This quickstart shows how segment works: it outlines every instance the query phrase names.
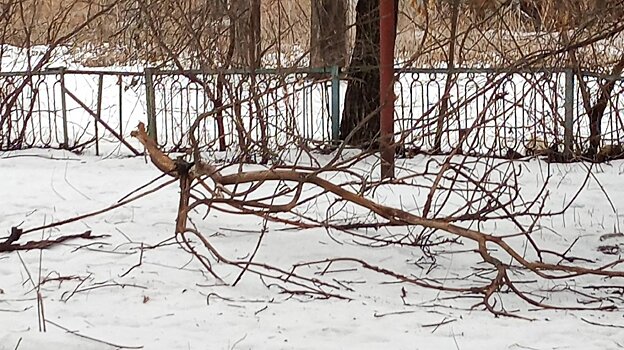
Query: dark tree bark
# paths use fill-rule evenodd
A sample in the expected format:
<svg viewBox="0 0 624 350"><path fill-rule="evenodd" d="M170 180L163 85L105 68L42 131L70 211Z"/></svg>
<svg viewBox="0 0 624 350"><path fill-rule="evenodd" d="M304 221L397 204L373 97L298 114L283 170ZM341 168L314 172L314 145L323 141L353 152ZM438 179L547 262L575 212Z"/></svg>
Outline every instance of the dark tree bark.
<svg viewBox="0 0 624 350"><path fill-rule="evenodd" d="M260 104L260 93L257 89L256 71L261 65L262 54L261 37L261 0L231 0L230 5L231 19L230 36L231 65L235 68L244 68L250 70L249 79L249 90L252 107L250 113L249 126L243 125L241 111L241 101L236 101L234 108L236 121L236 127L239 137L239 145L242 159L250 162L253 152L259 151L262 157L260 162L264 164L268 161L269 152L267 141L267 123ZM249 135L253 134L254 129L260 131L259 139L254 141ZM217 87L223 89L222 81ZM239 84L237 88L242 88Z"/></svg>
<svg viewBox="0 0 624 350"><path fill-rule="evenodd" d="M521 12L525 15L531 20L536 31L541 30L542 26L542 16L539 8L533 1L527 0L519 0L519 8Z"/></svg>
<svg viewBox="0 0 624 350"><path fill-rule="evenodd" d="M449 108L449 103L451 90L454 84L455 79L454 75L449 73L446 77L444 93L440 102L440 107L438 117L434 143L434 152L441 152L442 146L441 148L444 125L444 121L448 118ZM451 30L449 42L448 56L447 65L450 70L454 70L456 63L456 52L457 30L459 18L460 4L460 0L453 0L451 4Z"/></svg>
<svg viewBox="0 0 624 350"><path fill-rule="evenodd" d="M327 67L335 65L343 66L347 65L346 39L347 25L346 27L347 4L345 0L311 0L310 47L310 68Z"/></svg>
<svg viewBox="0 0 624 350"><path fill-rule="evenodd" d="M602 119L612 97L612 93L616 83L616 79L610 78L600 89L600 94L596 104L587 111L590 122L590 129L589 148L587 154L592 157L596 156L599 150L602 136ZM623 55L611 71L611 76L620 76L624 68L624 57Z"/></svg>
<svg viewBox="0 0 624 350"><path fill-rule="evenodd" d="M230 9L231 13L231 19L234 25L234 40L235 42L232 66L240 68L258 67L261 59L261 17L260 0L232 0Z"/></svg>
<svg viewBox="0 0 624 350"><path fill-rule="evenodd" d="M346 92L344 109L340 129L340 138L355 146L373 146L378 144L380 122L379 111L380 104L379 45L380 30L379 23L379 0L358 0L356 7L356 35L354 48L350 65L347 73L348 85ZM398 0L395 0L395 24L398 14ZM396 37L396 26L393 33Z"/></svg>

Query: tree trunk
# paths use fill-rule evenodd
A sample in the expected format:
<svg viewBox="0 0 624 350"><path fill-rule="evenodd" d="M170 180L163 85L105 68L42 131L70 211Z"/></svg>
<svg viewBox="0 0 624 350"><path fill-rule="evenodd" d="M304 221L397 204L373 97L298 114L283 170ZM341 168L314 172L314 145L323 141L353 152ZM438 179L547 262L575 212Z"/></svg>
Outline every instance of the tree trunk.
<svg viewBox="0 0 624 350"><path fill-rule="evenodd" d="M340 139L353 146L378 146L380 122L379 112L380 106L380 85L379 62L380 51L379 42L380 35L379 18L379 0L358 0L356 8L356 39L351 61L347 76L349 82L346 92L344 109L340 129ZM395 0L395 24L398 13L398 0ZM396 37L396 25L393 33Z"/></svg>
<svg viewBox="0 0 624 350"><path fill-rule="evenodd" d="M235 124L239 138L241 157L244 161L250 161L253 152L258 151L262 154L262 163L266 163L268 159L267 126L259 101L261 92L257 88L256 70L260 67L262 50L261 41L261 0L231 0L230 5L231 34L230 38L231 64L232 68L243 68L251 70L248 77L250 98L249 121L249 126L246 130L242 115L241 105L243 101L239 99L234 104L234 111L236 120ZM260 138L254 141L252 136L258 127L260 133ZM256 144L260 149L252 149Z"/></svg>
<svg viewBox="0 0 624 350"><path fill-rule="evenodd" d="M603 117L611 97L616 81L616 80L611 77L622 75L621 74L624 69L624 57L623 55L611 71L611 76L606 83L600 87L600 94L596 104L589 109L588 113L590 124L590 130L589 147L587 155L593 157L597 154L600 148L602 130L601 126Z"/></svg>
<svg viewBox="0 0 624 350"><path fill-rule="evenodd" d="M449 72L446 77L444 91L444 93L440 102L440 106L434 140L434 152L441 152L442 148L442 138L444 130L444 122L448 119L450 96L451 90L456 80L455 76ZM457 30L459 18L460 4L460 0L452 0L451 30L450 34L449 43L447 67L451 72L455 67L456 63L455 50L456 52ZM457 147L461 148L461 141Z"/></svg>
<svg viewBox="0 0 624 350"><path fill-rule="evenodd" d="M310 45L310 67L314 68L334 66L334 65L345 66L347 62L346 41L346 36L347 28L346 24L347 4L345 0L311 0Z"/></svg>
<svg viewBox="0 0 624 350"><path fill-rule="evenodd" d="M234 24L234 36L236 44L234 48L234 54L232 60L232 66L238 68L258 67L260 62L261 48L261 40L260 36L261 32L260 21L261 10L260 7L260 0L231 0L230 17Z"/></svg>
<svg viewBox="0 0 624 350"><path fill-rule="evenodd" d="M541 30L542 26L542 16L539 7L533 1L527 0L519 0L519 8L522 13L532 20L534 28L537 31Z"/></svg>

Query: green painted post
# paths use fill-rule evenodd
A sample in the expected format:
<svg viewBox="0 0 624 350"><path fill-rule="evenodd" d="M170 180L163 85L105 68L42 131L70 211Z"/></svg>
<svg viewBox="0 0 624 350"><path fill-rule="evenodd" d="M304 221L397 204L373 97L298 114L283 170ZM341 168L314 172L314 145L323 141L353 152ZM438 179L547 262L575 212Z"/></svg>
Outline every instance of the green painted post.
<svg viewBox="0 0 624 350"><path fill-rule="evenodd" d="M575 81L574 71L571 69L565 69L565 98L564 107L565 111L564 128L564 154L568 157L572 156L574 149L573 141L574 133L573 127L574 109L575 105L574 101Z"/></svg>
<svg viewBox="0 0 624 350"><path fill-rule="evenodd" d="M63 147L61 148L68 149L69 147L68 122L67 117L66 89L65 80L65 68L60 68L59 71L60 76L61 96L61 104L63 140Z"/></svg>

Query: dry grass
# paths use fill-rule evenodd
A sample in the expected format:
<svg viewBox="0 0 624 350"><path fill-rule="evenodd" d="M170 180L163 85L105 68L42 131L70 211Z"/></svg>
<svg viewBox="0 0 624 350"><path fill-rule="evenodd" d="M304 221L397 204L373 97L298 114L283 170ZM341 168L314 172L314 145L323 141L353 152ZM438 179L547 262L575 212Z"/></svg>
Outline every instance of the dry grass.
<svg viewBox="0 0 624 350"><path fill-rule="evenodd" d="M613 19L624 10L624 2L612 3L611 7L602 8L595 0L572 0L568 2L549 0L539 1L542 26L538 32L535 28L535 22L531 19L516 6L501 7L500 4L505 2L498 0L473 0L461 7L456 40L458 64L465 66L480 66L505 67L527 56L540 52L559 50L565 45L563 32L578 42L605 31L614 23ZM422 66L443 64L447 61L451 22L450 8L442 0L435 6L427 5L427 0L414 0L411 6L403 6L399 22L399 34L397 40L397 50L400 56L410 59L415 66ZM612 37L581 48L576 53L580 64L588 69L607 70L624 52L622 32ZM570 65L566 52L535 63L539 66L552 67L561 67Z"/></svg>
<svg viewBox="0 0 624 350"><path fill-rule="evenodd" d="M541 1L540 10L546 30L535 32L533 25L516 7L500 8L500 0L471 0L462 7L457 39L459 64L470 66L478 65L503 66L530 53L554 49L562 45L558 33L572 23L583 21L581 15L601 10L595 0L576 0L565 2L550 0ZM82 54L84 64L104 66L115 64L162 61L166 55L157 44L135 0L123 0L110 12L92 23L65 44L73 48L76 54ZM11 7L4 4L0 36L3 42L19 46L49 43L84 22L91 15L113 0L86 0L71 2L64 0L23 0L20 7L16 1ZM447 61L448 44L450 35L450 18L445 0L401 1L397 41L397 54L417 66L438 65ZM153 11L162 39L182 55L198 47L203 47L197 54L210 66L218 66L227 50L227 33L223 20L204 27L181 28L179 24L186 14L204 16L209 9L196 0L177 1L153 0ZM277 56L283 65L301 64L300 58L307 53L309 45L310 0L262 0L262 39L267 61L274 61ZM585 66L603 66L620 54L620 38L616 37L580 51L578 56ZM353 38L355 0L349 0L349 38ZM566 65L562 57L555 57L542 65ZM596 54L606 47L609 54ZM199 33L197 42L192 36L193 31ZM613 14L618 12L608 8L606 13ZM600 22L592 24L598 31Z"/></svg>

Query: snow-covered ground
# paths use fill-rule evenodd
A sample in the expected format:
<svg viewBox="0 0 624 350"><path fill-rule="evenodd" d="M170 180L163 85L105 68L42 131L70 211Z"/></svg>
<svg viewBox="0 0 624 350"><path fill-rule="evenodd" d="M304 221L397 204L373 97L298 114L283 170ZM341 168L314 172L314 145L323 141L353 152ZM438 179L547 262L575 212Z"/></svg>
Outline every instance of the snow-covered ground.
<svg viewBox="0 0 624 350"><path fill-rule="evenodd" d="M506 308L534 321L495 317L480 307L469 309L479 299L451 298L455 295L397 283L393 278L358 269L353 264L335 265L324 279L349 287L340 292L352 300L321 300L284 293L278 285L248 272L237 286L222 286L172 238L178 200L178 188L174 185L117 210L60 227L26 235L21 242L84 232L110 235L94 241L74 240L47 250L0 253L0 349L112 349L119 347L154 349L601 349L624 349L624 312L534 310L516 298L506 300ZM28 228L107 207L138 187L158 176L160 172L142 158L79 156L65 151L35 150L0 153L0 241L5 240L13 226ZM360 257L369 263L418 277L446 277L450 284L459 284L479 266L470 244L438 256L435 271L428 271L431 262L415 247L368 247L355 243L352 236L320 229L284 230L284 226L272 224L254 260L289 270L294 263L334 257ZM578 237L571 253L595 260L594 266L614 259L597 251L599 244L624 244L622 237L601 241L603 234L618 232L622 220L618 214L624 207L624 189L621 185L624 161L599 166L567 215L545 220L538 241L562 252ZM194 221L220 252L231 259L246 259L253 250L260 234L261 221L255 218L212 211L202 220L203 213L197 214ZM587 174L587 164L554 165L549 168L538 160L517 163L521 169L520 185L530 191L536 188L550 169L552 196L547 207L560 208L581 185ZM385 204L393 204L427 195L401 186ZM40 332L35 286L43 280L40 289L47 332ZM234 281L240 270L220 264L212 266L229 283ZM583 300L580 295L565 294L552 297L557 304L574 305ZM425 167L429 158L420 156L402 163L414 171ZM324 266L300 268L299 273L317 278ZM617 210L613 211L603 192L607 192ZM601 280L601 283L624 284L616 280ZM551 292L535 291L549 297Z"/></svg>
<svg viewBox="0 0 624 350"><path fill-rule="evenodd" d="M73 240L46 250L0 253L0 349L104 349L125 348L170 349L624 349L624 312L536 310L510 293L496 295L497 306L533 321L495 317L478 305L480 300L399 283L389 276L367 271L352 263L335 264L323 274L326 265L318 264L296 269L299 274L340 286L335 292L349 299L314 299L304 295L283 292L297 287L247 273L236 286L220 284L173 236L178 200L176 184L118 209L66 225L25 235L19 242L59 237L91 230L94 235L108 235L95 240ZM127 150L105 132L98 157L91 146L82 156L62 151L37 149L0 153L0 242L6 240L12 227L29 228L105 208L161 174L142 158L125 157ZM584 188L564 215L541 218L532 237L545 248L592 260L575 262L593 268L618 258L598 251L599 246L610 245L617 254L624 248L621 225L624 194L620 179L624 171L624 161L597 166L579 163L548 166L541 161L516 162L522 194L527 200L535 196L550 175L545 210L559 210ZM435 262L416 247L368 247L351 235L322 229L288 230L282 225L270 224L253 260L289 271L294 264L338 257L360 258L371 264L417 278L437 280L447 286L465 287L485 283L478 272L484 267L470 242L437 250ZM562 306L597 306L592 296L608 296L603 302L622 307L623 283L616 279L582 278L559 281L533 281L536 277L519 271L512 277L525 282L532 297ZM193 214L193 223L227 259L249 260L261 234L262 221L254 217L214 212ZM104 79L102 117L126 137L139 120L145 120L144 91L130 79L122 84ZM416 213L421 210L432 181L431 176L418 177L420 187L384 186L366 195L386 205L406 208ZM93 118L69 100L69 139L90 138L94 130ZM97 102L94 77L66 80L67 87L92 109ZM319 198L306 214L321 217L327 213L350 216L356 208L346 207L339 213L327 198ZM429 91L431 101L411 101L402 106L404 122L413 123L411 110L428 110L440 97ZM431 165L432 157L420 156L398 163L403 172L419 173ZM26 69L20 53L9 50L2 59L0 72ZM230 285L238 277L240 270L211 260L214 271ZM506 235L516 231L509 223L501 220L477 226L489 232ZM60 49L46 67L81 68ZM365 158L350 169L368 175L377 173L375 161ZM61 129L44 127L40 134L54 146L61 140ZM443 213L448 213L467 200L458 190ZM58 105L37 119L60 119ZM513 246L524 252L524 239L509 239ZM187 99L171 97L167 100L188 108ZM260 191L268 196L277 189L267 184ZM591 285L612 285L610 289L596 290L585 288ZM328 124L318 124L314 130L328 132ZM127 86L129 92L120 101L118 93ZM35 60L46 48L34 48ZM431 82L415 90L431 90ZM406 228L398 228L393 234L405 234ZM50 76L49 88L58 84ZM558 258L550 256L546 260L556 263ZM477 112L469 110L469 121ZM317 155L321 163L329 157ZM473 171L483 171L481 163ZM376 234L358 230L363 235Z"/></svg>

